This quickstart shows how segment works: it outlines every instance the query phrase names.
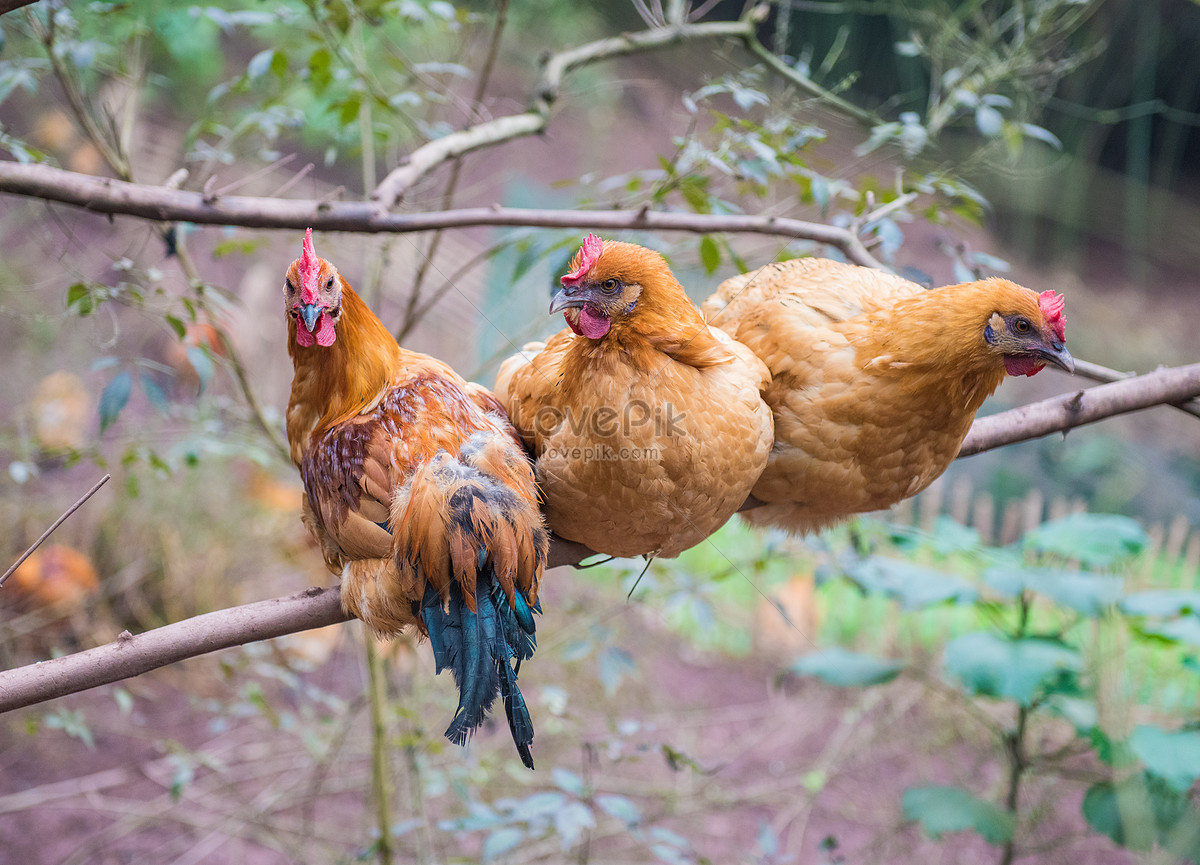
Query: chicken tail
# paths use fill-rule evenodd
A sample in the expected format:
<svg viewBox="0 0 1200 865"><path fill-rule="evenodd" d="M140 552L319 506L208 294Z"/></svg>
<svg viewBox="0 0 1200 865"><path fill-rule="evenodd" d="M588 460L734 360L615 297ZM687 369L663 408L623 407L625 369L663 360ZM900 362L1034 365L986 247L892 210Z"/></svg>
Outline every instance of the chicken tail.
<svg viewBox="0 0 1200 865"><path fill-rule="evenodd" d="M452 671L460 693L457 711L445 734L455 744L466 745L475 729L484 721L497 696L501 696L510 731L523 764L530 769L534 768L530 747L534 734L532 720L516 680L522 662L532 657L536 646L535 625L532 613L542 611L537 600L531 603L519 589L514 594L514 604L510 604L488 561L488 550L480 549L473 611L464 596L462 586L456 581L451 584L448 601L431 585L427 586L421 610L421 618L427 629L438 673L448 668Z"/></svg>
<svg viewBox="0 0 1200 865"><path fill-rule="evenodd" d="M411 600L420 602L418 614L431 642L438 672L451 669L460 693L459 706L445 736L463 746L487 716L497 696L501 696L511 732L524 765L534 768L529 746L534 733L530 715L516 680L522 662L532 657L536 646L534 612L539 612L538 583L546 558L547 535L538 512L531 475L522 455L508 440L480 435L465 441L457 457L443 451L421 466L391 503L398 573L412 584ZM519 468L527 475L529 491L521 489Z"/></svg>

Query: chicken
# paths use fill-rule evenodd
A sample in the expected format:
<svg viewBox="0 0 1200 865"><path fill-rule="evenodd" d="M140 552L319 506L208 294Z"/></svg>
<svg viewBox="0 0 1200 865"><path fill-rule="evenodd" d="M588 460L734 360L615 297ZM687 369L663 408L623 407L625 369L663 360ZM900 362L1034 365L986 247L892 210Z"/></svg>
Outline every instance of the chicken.
<svg viewBox="0 0 1200 865"><path fill-rule="evenodd" d="M633 244L609 241L590 235L574 258L549 311L563 313L569 327L543 344L533 343L501 365L495 390L526 445L533 451L548 524L555 534L600 552L618 556L651 555L671 557L696 544L718 529L740 506L765 465L772 440L772 419L760 393L770 380L764 364L720 330L709 329L660 254Z"/></svg>
<svg viewBox="0 0 1200 865"><path fill-rule="evenodd" d="M1039 294L998 277L931 290L877 270L818 259L797 259L771 265L725 281L701 307L709 323L728 331L766 363L773 377L765 397L774 414L776 439L767 467L752 492L763 505L742 513L750 523L811 532L857 513L886 508L925 489L954 459L979 407L1008 374L1033 376L1048 362L1073 372L1074 361L1065 347L1064 299L1050 291Z"/></svg>
<svg viewBox="0 0 1200 865"><path fill-rule="evenodd" d="M533 612L539 612L538 591L548 546L531 465L496 399L483 388L463 381L446 363L402 348L329 262L316 256L309 229L301 256L287 269L284 297L294 377L286 419L292 460L300 470L305 487L304 520L319 541L329 570L342 575L342 605L382 637L394 636L410 626L430 639L438 672L451 669L461 692L458 708L445 736L464 745L500 694L520 759L531 769L533 726L516 679L522 661L531 657L536 645Z"/></svg>

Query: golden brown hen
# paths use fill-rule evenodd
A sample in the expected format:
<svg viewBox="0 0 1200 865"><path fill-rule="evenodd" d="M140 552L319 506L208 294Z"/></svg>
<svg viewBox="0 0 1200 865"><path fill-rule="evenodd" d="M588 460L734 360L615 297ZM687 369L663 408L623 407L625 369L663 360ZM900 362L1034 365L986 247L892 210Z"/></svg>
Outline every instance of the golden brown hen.
<svg viewBox="0 0 1200 865"><path fill-rule="evenodd" d="M591 234L576 255L550 310L562 311L569 327L544 344L531 344L502 365L495 389L524 441L533 450L549 527L560 536L607 554L675 556L713 533L739 508L765 464L772 439L772 420L760 393L769 380L765 366L745 348L717 329L709 329L659 253L628 243L605 241Z"/></svg>
<svg viewBox="0 0 1200 865"><path fill-rule="evenodd" d="M531 768L532 723L516 681L521 661L531 657L535 648L533 611L540 611L537 594L549 542L538 508L533 470L498 402L487 390L466 382L439 360L403 349L329 262L316 256L309 229L301 256L288 268L284 289L289 349L295 372L287 414L287 429L293 462L300 468L306 492L305 521L320 542L328 568L342 576L342 605L381 636L392 636L411 625L430 639L438 671L452 669L461 693L458 710L446 736L464 745L498 696L502 696L512 735L524 763Z"/></svg>
<svg viewBox="0 0 1200 865"><path fill-rule="evenodd" d="M885 508L926 488L953 461L981 403L1010 375L1035 375L1048 361L1072 372L1075 364L1066 348L1062 298L1049 291L1040 294L998 278L930 290L877 270L818 259L797 259L775 264L726 280L702 307L709 323L726 330L766 363L773 377L765 397L775 416L775 443L767 466L752 494L765 504L742 514L750 523L813 531L856 513Z"/></svg>

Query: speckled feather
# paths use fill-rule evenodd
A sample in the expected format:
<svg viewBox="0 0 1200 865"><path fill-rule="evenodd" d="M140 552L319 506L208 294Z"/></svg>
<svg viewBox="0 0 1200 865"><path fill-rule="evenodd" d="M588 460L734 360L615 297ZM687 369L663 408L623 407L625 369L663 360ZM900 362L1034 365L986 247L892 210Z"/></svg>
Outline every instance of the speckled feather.
<svg viewBox="0 0 1200 865"><path fill-rule="evenodd" d="M743 514L749 522L812 532L856 513L885 508L926 488L954 459L980 405L1006 376L1002 358L990 350L982 334L992 312L1012 310L1045 328L1036 293L1005 280L995 279L929 290L888 273L819 259L795 259L726 280L701 307L709 323L727 330L766 363L773 377L765 396L775 415L775 446L752 495L769 504Z"/></svg>
<svg viewBox="0 0 1200 865"><path fill-rule="evenodd" d="M772 439L772 420L760 394L768 380L766 368L752 353L718 330L708 328L659 255L634 245L606 241L590 273L598 282L613 273L640 290L636 312L614 321L602 339L589 339L564 330L544 344L532 343L502 365L495 388L522 438L534 454L548 524L555 533L597 551L622 556L656 553L669 558L696 544L720 527L740 506L764 466ZM581 266L578 255L571 271Z"/></svg>

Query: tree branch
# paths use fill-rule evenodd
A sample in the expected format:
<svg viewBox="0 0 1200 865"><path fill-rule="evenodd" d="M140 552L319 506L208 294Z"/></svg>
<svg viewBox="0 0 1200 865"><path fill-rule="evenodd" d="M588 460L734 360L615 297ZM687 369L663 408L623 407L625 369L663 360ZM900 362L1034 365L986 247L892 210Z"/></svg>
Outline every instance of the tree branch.
<svg viewBox="0 0 1200 865"><path fill-rule="evenodd" d="M347 620L336 589L311 588L298 594L209 613L133 636L126 631L114 642L87 651L0 672L0 714L127 678L201 654ZM1159 404L1176 404L1200 395L1200 364L1168 368L977 419L958 456L965 456ZM584 546L555 538L548 559L550 567L577 563L594 554Z"/></svg>
<svg viewBox="0 0 1200 865"><path fill-rule="evenodd" d="M91 649L0 673L0 713L139 675L150 670L213 651L344 621L350 618L342 611L338 589L311 588L295 595L243 605L198 616L148 631L135 637L126 630L113 642Z"/></svg>
<svg viewBox="0 0 1200 865"><path fill-rule="evenodd" d="M998 447L1068 430L1106 418L1158 405L1178 405L1200 394L1200 363L1182 367L1163 368L1151 373L1049 399L976 420L960 450L960 458Z"/></svg>
<svg viewBox="0 0 1200 865"><path fill-rule="evenodd" d="M0 162L0 192L59 202L101 213L127 215L159 221L177 221L253 228L348 231L360 233L404 233L479 226L522 226L603 230L637 230L748 233L790 237L828 244L841 250L849 260L865 266L882 267L852 231L834 226L786 218L736 215L714 215L656 211L645 208L635 211L583 211L482 207L408 214L380 213L370 202L297 200L262 197L222 196L127 182L77 173L44 165Z"/></svg>
<svg viewBox="0 0 1200 865"><path fill-rule="evenodd" d="M735 22L715 22L656 28L597 41L546 57L531 106L524 113L501 117L431 141L415 150L378 185L371 198L381 211L387 212L417 180L442 163L483 147L541 132L548 122L550 109L559 96L563 80L568 73L582 66L634 53L655 50L695 40L728 37L753 38L753 21L745 19Z"/></svg>
<svg viewBox="0 0 1200 865"><path fill-rule="evenodd" d="M0 0L0 15L31 5L38 0Z"/></svg>

